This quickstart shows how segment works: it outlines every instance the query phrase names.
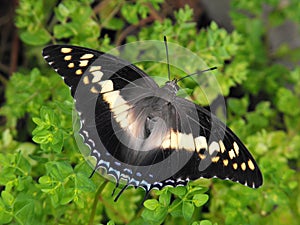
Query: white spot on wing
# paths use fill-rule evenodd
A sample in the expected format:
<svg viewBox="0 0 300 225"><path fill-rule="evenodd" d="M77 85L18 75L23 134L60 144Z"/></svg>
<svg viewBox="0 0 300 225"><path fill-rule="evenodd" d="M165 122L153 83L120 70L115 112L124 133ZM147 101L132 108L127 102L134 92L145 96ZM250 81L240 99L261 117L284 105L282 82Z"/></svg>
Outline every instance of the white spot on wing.
<svg viewBox="0 0 300 225"><path fill-rule="evenodd" d="M91 66L89 70L89 72L100 71L101 70L101 66Z"/></svg>
<svg viewBox="0 0 300 225"><path fill-rule="evenodd" d="M104 73L99 70L96 71L93 71L92 74L94 76L92 80L92 83L96 83L100 81L102 78L103 74Z"/></svg>
<svg viewBox="0 0 300 225"><path fill-rule="evenodd" d="M169 137L168 135L167 139L166 137L162 143L161 147L164 149L169 149L171 145L170 135Z"/></svg>
<svg viewBox="0 0 300 225"><path fill-rule="evenodd" d="M84 76L83 81L83 82L85 85L89 84L89 80L88 76Z"/></svg>
<svg viewBox="0 0 300 225"><path fill-rule="evenodd" d="M84 55L79 58L81 59L90 59L94 57L94 55L89 53L85 54Z"/></svg>
<svg viewBox="0 0 300 225"><path fill-rule="evenodd" d="M61 53L62 53L66 54L71 52L72 50L72 48L63 47L65 48L61 48Z"/></svg>
<svg viewBox="0 0 300 225"><path fill-rule="evenodd" d="M178 141L177 132L174 132L172 129L170 133L171 139L171 148L174 149L178 149Z"/></svg>
<svg viewBox="0 0 300 225"><path fill-rule="evenodd" d="M226 159L223 160L223 165L226 166L228 165L228 160Z"/></svg>
<svg viewBox="0 0 300 225"><path fill-rule="evenodd" d="M224 153L226 150L225 146L222 140L219 141L219 142L221 153Z"/></svg>
<svg viewBox="0 0 300 225"><path fill-rule="evenodd" d="M209 145L209 154L212 155L213 155L215 151L218 152L219 152L220 148L218 143L214 141Z"/></svg>
<svg viewBox="0 0 300 225"><path fill-rule="evenodd" d="M237 143L235 142L234 141L233 146L236 156L237 155L238 157L239 153L239 147Z"/></svg>
<svg viewBox="0 0 300 225"><path fill-rule="evenodd" d="M234 150L231 149L228 153L228 154L231 160L232 159L237 156L235 154L234 151Z"/></svg>
<svg viewBox="0 0 300 225"><path fill-rule="evenodd" d="M213 160L211 161L215 163L219 161L220 157L218 156L215 156L214 158L213 156L211 160Z"/></svg>
<svg viewBox="0 0 300 225"><path fill-rule="evenodd" d="M237 163L233 163L233 165L232 165L235 170L238 168L238 164Z"/></svg>
<svg viewBox="0 0 300 225"><path fill-rule="evenodd" d="M105 80L107 81L103 81L98 83L101 87L101 92L99 93L104 93L109 92L114 90L113 82L110 80Z"/></svg>
<svg viewBox="0 0 300 225"><path fill-rule="evenodd" d="M113 92L108 92L103 94L103 99L108 103L111 110L114 115L116 120L120 125L123 129L124 128L128 127L130 123L128 117L128 111L131 107L122 97L120 94L120 91L111 91Z"/></svg>
<svg viewBox="0 0 300 225"><path fill-rule="evenodd" d="M64 58L64 60L68 61L72 59L72 56L70 55L66 55Z"/></svg>
<svg viewBox="0 0 300 225"><path fill-rule="evenodd" d="M255 167L252 161L249 159L248 161L248 165L251 170L254 170L255 168Z"/></svg>
<svg viewBox="0 0 300 225"><path fill-rule="evenodd" d="M103 99L110 105L110 109L116 114L118 114L131 108L127 103L122 97L120 94L120 91L111 91L113 92L108 92L103 94ZM124 107L119 107L122 106Z"/></svg>
<svg viewBox="0 0 300 225"><path fill-rule="evenodd" d="M80 67L86 67L87 66L89 61L87 60L81 60L79 64Z"/></svg>
<svg viewBox="0 0 300 225"><path fill-rule="evenodd" d="M194 139L194 140L197 152L201 151L199 150L202 149L206 149L206 151L208 147L206 139L204 136L200 136Z"/></svg>
<svg viewBox="0 0 300 225"><path fill-rule="evenodd" d="M99 92L94 86L92 87L91 87L90 91L93 93L98 94Z"/></svg>
<svg viewBox="0 0 300 225"><path fill-rule="evenodd" d="M195 148L192 134L187 134L179 132L177 132L178 144L179 149L184 149L190 151L195 151Z"/></svg>
<svg viewBox="0 0 300 225"><path fill-rule="evenodd" d="M77 69L75 72L76 75L82 75L82 70L81 69Z"/></svg>
<svg viewBox="0 0 300 225"><path fill-rule="evenodd" d="M92 139L88 139L88 140L92 145L92 147L95 147L95 143Z"/></svg>
<svg viewBox="0 0 300 225"><path fill-rule="evenodd" d="M125 111L121 113L115 115L114 117L116 120L124 130L126 128L129 126L128 120L127 116L128 118L128 111Z"/></svg>
<svg viewBox="0 0 300 225"><path fill-rule="evenodd" d="M75 64L74 66L74 63L69 63L68 66L68 68L74 68Z"/></svg>
<svg viewBox="0 0 300 225"><path fill-rule="evenodd" d="M243 162L241 165L241 168L244 172L246 169L246 164Z"/></svg>

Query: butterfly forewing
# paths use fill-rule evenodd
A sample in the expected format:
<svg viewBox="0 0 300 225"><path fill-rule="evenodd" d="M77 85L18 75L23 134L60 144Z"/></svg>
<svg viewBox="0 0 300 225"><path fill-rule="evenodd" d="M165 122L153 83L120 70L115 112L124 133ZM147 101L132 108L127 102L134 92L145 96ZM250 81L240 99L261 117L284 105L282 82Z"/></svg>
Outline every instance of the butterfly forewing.
<svg viewBox="0 0 300 225"><path fill-rule="evenodd" d="M43 51L43 56L49 64L58 73L63 77L65 82L71 89L72 96L74 96L77 86L82 78L83 84L89 84L91 92L101 91L101 86L105 85L106 89L110 89L110 80L113 84L113 89L118 90L123 88L128 84L142 78L143 82L139 81L138 83L148 87L157 87L157 84L140 69L125 61L108 54L90 49L76 46L62 45L53 45L46 47ZM130 76L122 76L125 74L130 74ZM98 83L108 81L107 83Z"/></svg>
<svg viewBox="0 0 300 225"><path fill-rule="evenodd" d="M96 168L104 167L108 173L114 176L118 182L121 178L127 180L127 184L144 187L147 191L155 187L160 188L166 185L176 186L201 177L209 178L214 177L236 181L251 187L259 187L262 183L262 176L258 167L252 156L233 132L208 111L189 101L175 96L176 92L167 84L161 88L150 77L137 67L125 61L114 56L93 50L76 46L60 45L47 46L43 51L43 55L49 64L63 77L66 84L70 87L72 95L76 102L76 108L79 113L81 126L80 132L85 142L91 149L91 155L97 159Z"/></svg>

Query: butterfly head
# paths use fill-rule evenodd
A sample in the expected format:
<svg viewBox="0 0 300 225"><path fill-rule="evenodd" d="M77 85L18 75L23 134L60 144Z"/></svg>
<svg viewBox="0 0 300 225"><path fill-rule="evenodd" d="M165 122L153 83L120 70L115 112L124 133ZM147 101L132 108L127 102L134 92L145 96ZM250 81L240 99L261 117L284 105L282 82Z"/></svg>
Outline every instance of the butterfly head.
<svg viewBox="0 0 300 225"><path fill-rule="evenodd" d="M179 87L177 84L178 81L175 79L174 80L168 81L166 83L164 87L166 89L176 94L180 88Z"/></svg>

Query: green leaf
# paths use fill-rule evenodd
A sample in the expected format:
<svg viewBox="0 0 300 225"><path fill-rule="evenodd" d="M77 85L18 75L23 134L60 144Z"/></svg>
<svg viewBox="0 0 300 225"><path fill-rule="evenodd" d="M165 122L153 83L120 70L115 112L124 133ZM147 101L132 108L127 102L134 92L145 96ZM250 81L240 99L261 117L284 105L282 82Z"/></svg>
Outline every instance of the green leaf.
<svg viewBox="0 0 300 225"><path fill-rule="evenodd" d="M185 220L189 221L191 219L194 212L195 207L194 207L193 203L192 203L188 201L184 201L182 205L182 213L185 219Z"/></svg>
<svg viewBox="0 0 300 225"><path fill-rule="evenodd" d="M121 8L121 12L123 16L129 23L133 24L137 24L139 21L137 10L137 6L136 6L132 4L126 4Z"/></svg>
<svg viewBox="0 0 300 225"><path fill-rule="evenodd" d="M235 98L229 98L227 102L230 109L230 111L234 112L236 115L241 116L246 114L248 107L248 98L237 99Z"/></svg>
<svg viewBox="0 0 300 225"><path fill-rule="evenodd" d="M79 196L75 197L74 196L74 201L77 206L81 209L83 209L85 206L85 199L83 197Z"/></svg>
<svg viewBox="0 0 300 225"><path fill-rule="evenodd" d="M2 137L2 139L4 147L6 147L10 145L12 143L13 139L12 135L9 129L7 129L3 132Z"/></svg>
<svg viewBox="0 0 300 225"><path fill-rule="evenodd" d="M43 45L47 44L51 39L51 35L43 28L42 28L31 31L26 31L22 32L20 36L21 40L27 44L36 46Z"/></svg>
<svg viewBox="0 0 300 225"><path fill-rule="evenodd" d="M179 199L175 199L172 203L170 207L168 207L172 209L171 214L172 216L176 218L177 217L182 217L182 209L181 205L183 204L178 204L182 201ZM173 207L177 206L176 207L176 208Z"/></svg>
<svg viewBox="0 0 300 225"><path fill-rule="evenodd" d="M159 197L159 203L160 203L164 206L168 206L170 203L171 197L171 193L168 191L164 191Z"/></svg>
<svg viewBox="0 0 300 225"><path fill-rule="evenodd" d="M14 217L21 221L25 224L33 224L36 222L34 213L35 207L34 201L31 197L31 196L24 194L20 194L16 199L14 206Z"/></svg>
<svg viewBox="0 0 300 225"><path fill-rule="evenodd" d="M52 181L50 177L48 176L43 176L39 178L39 183L44 184L50 184Z"/></svg>
<svg viewBox="0 0 300 225"><path fill-rule="evenodd" d="M57 24L59 25L55 25L54 28L53 33L54 31L54 36L59 39L72 37L76 33L72 27L72 25L68 24L63 24L65 25Z"/></svg>
<svg viewBox="0 0 300 225"><path fill-rule="evenodd" d="M1 224L7 224L11 222L13 218L13 217L12 213L6 211L0 203L0 218ZM1 198L0 201L1 203Z"/></svg>
<svg viewBox="0 0 300 225"><path fill-rule="evenodd" d="M168 212L166 207L162 206L157 207L154 211L154 216L156 221L164 221L166 217Z"/></svg>
<svg viewBox="0 0 300 225"><path fill-rule="evenodd" d="M154 210L160 205L158 201L155 199L148 199L150 200L146 200L144 203L144 205L147 209L151 210Z"/></svg>
<svg viewBox="0 0 300 225"><path fill-rule="evenodd" d="M108 225L115 225L114 221L110 220L107 224Z"/></svg>
<svg viewBox="0 0 300 225"><path fill-rule="evenodd" d="M60 4L59 4L57 8L55 10L55 14L59 21L63 22L66 21L71 12L71 10L72 9L68 8L68 6L62 3Z"/></svg>
<svg viewBox="0 0 300 225"><path fill-rule="evenodd" d="M125 24L124 21L118 18L113 18L107 22L104 27L108 29L115 30L119 30L123 28Z"/></svg>
<svg viewBox="0 0 300 225"><path fill-rule="evenodd" d="M200 225L212 225L212 222L208 220L202 220L200 223Z"/></svg>
<svg viewBox="0 0 300 225"><path fill-rule="evenodd" d="M85 192L90 192L94 193L96 190L96 184L85 174L80 171L75 173L76 185L76 190L82 191Z"/></svg>
<svg viewBox="0 0 300 225"><path fill-rule="evenodd" d="M170 191L173 195L174 194L178 196L182 196L186 194L186 187L182 186L178 186L174 188L170 188L169 192Z"/></svg>
<svg viewBox="0 0 300 225"><path fill-rule="evenodd" d="M73 169L69 163L65 162L48 162L46 165L46 170L49 175L53 178L57 179L59 181L64 181L65 178L70 175L73 174Z"/></svg>
<svg viewBox="0 0 300 225"><path fill-rule="evenodd" d="M199 221L195 221L191 224L194 225L200 225L200 222Z"/></svg>
<svg viewBox="0 0 300 225"><path fill-rule="evenodd" d="M193 202L197 208L198 207L199 207L203 205L208 201L209 197L207 194L197 194L193 196Z"/></svg>
<svg viewBox="0 0 300 225"><path fill-rule="evenodd" d="M65 190L64 188L63 196L61 198L60 203L61 205L65 205L69 203L73 200L74 196L74 188L66 188Z"/></svg>
<svg viewBox="0 0 300 225"><path fill-rule="evenodd" d="M13 205L14 197L12 194L7 191L2 191L1 194L1 196L3 200L6 205Z"/></svg>
<svg viewBox="0 0 300 225"><path fill-rule="evenodd" d="M164 221L166 217L168 212L166 207L160 206L159 206L154 210L145 209L142 214L142 217L147 221L151 223L160 224Z"/></svg>
<svg viewBox="0 0 300 225"><path fill-rule="evenodd" d="M277 106L280 111L292 116L294 116L300 114L300 110L299 106L300 104L299 97L295 96L291 91L285 88L280 88L277 94L278 102L277 101Z"/></svg>

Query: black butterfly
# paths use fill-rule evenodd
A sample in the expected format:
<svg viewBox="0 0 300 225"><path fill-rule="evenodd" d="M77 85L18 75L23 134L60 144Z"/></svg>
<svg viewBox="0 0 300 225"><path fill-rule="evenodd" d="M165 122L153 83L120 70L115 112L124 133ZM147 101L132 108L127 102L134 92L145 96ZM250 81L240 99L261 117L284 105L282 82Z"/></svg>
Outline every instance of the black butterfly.
<svg viewBox="0 0 300 225"><path fill-rule="evenodd" d="M76 108L80 116L81 129L80 133L85 143L91 150L91 155L95 157L97 162L94 171L101 167L106 169L107 174L113 175L118 183L121 179L127 182L125 189L128 185L144 187L147 192L153 188L160 189L167 185L176 186L202 177L207 178L217 177L223 179L227 179L241 183L252 188L256 188L262 185L262 175L255 161L247 149L235 134L219 120L207 110L185 99L175 96L179 88L176 79L167 82L163 87L159 87L146 73L128 62L114 56L86 48L66 45L52 45L43 50L44 59L63 77L65 83L69 86L76 103Z"/></svg>

